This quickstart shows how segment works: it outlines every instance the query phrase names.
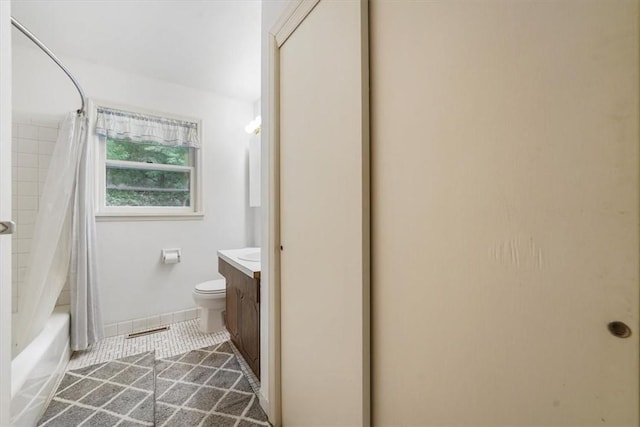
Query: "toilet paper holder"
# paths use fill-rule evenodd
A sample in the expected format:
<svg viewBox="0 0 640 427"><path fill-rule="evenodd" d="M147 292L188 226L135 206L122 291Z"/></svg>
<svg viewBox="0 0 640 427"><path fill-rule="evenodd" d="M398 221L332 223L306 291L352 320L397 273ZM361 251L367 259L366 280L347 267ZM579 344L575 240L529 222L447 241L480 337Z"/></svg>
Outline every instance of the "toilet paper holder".
<svg viewBox="0 0 640 427"><path fill-rule="evenodd" d="M161 260L163 264L173 264L181 262L181 248L170 248L168 249L161 249Z"/></svg>

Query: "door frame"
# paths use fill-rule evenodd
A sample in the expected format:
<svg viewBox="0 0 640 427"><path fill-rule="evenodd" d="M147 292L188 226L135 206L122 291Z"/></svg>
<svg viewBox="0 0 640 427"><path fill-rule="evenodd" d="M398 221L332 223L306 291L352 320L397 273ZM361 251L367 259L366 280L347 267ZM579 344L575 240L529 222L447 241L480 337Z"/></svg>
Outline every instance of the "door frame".
<svg viewBox="0 0 640 427"><path fill-rule="evenodd" d="M266 404L270 422L276 427L282 426L281 361L281 302L280 213L280 72L280 49L287 40L321 0L291 0L278 21L268 33L268 59L269 81L268 94L269 116L267 120L268 126L268 237L267 241L269 281L268 296L268 318L267 367L269 379ZM362 48L363 78L362 104L363 118L362 128L363 142L363 237L363 311L363 396L362 409L364 425L370 425L371 421L370 314L370 233L369 109L368 28L368 0L359 0L362 8L362 38L368 44Z"/></svg>
<svg viewBox="0 0 640 427"><path fill-rule="evenodd" d="M11 117L12 113L11 94L11 31L10 0L0 2L0 92L2 96L0 100L0 221L11 220L12 211L11 156ZM11 380L12 320L12 262L11 257L12 235L2 235L0 239L0 425L10 425Z"/></svg>

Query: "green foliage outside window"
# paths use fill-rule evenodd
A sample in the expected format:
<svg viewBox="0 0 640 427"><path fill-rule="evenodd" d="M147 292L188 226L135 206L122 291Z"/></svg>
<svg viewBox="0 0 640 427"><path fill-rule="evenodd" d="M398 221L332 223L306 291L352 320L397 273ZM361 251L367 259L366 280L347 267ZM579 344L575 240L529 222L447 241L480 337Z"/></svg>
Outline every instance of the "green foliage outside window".
<svg viewBox="0 0 640 427"><path fill-rule="evenodd" d="M138 206L173 207L190 206L190 192L185 192L166 193L150 191L135 191L111 189L107 189L107 206Z"/></svg>
<svg viewBox="0 0 640 427"><path fill-rule="evenodd" d="M121 140L107 139L107 160L118 160L183 166L189 166L189 147L164 146L155 144L134 143L126 140Z"/></svg>
<svg viewBox="0 0 640 427"><path fill-rule="evenodd" d="M106 206L190 206L190 172L130 168L123 166L115 166L107 165L106 172ZM115 160L154 164L181 166L189 166L190 160L189 148L183 147L164 146L152 144L133 143L129 141L108 139L107 144L107 160Z"/></svg>

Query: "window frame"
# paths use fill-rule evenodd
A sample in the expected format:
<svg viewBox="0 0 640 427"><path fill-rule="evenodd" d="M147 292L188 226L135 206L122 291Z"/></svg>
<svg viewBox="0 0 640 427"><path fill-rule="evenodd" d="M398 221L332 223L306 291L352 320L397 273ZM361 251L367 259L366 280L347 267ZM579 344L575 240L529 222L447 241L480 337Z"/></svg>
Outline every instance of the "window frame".
<svg viewBox="0 0 640 427"><path fill-rule="evenodd" d="M169 113L152 111L137 107L118 105L112 103L100 101L92 101L90 105L89 137L97 147L95 163L96 167L95 182L95 201L96 219L104 221L135 220L164 220L199 219L204 216L203 201L203 171L202 162L204 146L202 135L202 120L197 118L181 116ZM95 132L95 120L98 107L112 108L129 112L197 123L198 138L200 142L200 147L189 149L190 166L184 166L157 164L147 164L140 162L133 162L118 160L106 160L106 139L103 143ZM191 206L187 207L120 206L106 206L106 174L107 164L120 165L135 169L158 170L186 172L190 171L190 196Z"/></svg>

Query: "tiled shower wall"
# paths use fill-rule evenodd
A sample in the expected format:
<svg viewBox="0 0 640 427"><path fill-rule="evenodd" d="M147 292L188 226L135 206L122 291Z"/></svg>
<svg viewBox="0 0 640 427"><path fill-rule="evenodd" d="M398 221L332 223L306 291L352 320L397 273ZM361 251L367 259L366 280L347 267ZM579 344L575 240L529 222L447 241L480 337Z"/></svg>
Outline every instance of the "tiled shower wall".
<svg viewBox="0 0 640 427"><path fill-rule="evenodd" d="M17 225L12 242L12 312L17 313L21 289L28 264L34 229L41 194L59 129L58 119L49 117L32 117L14 113L12 132L12 217ZM65 287L58 301L58 305L64 305L69 303L69 289Z"/></svg>

